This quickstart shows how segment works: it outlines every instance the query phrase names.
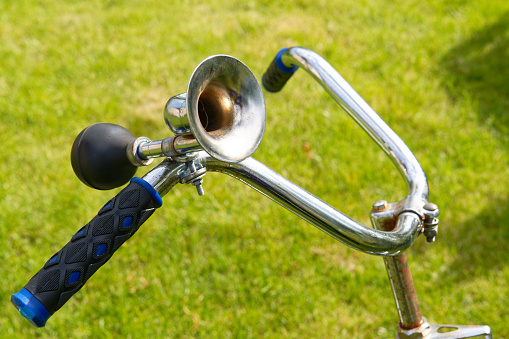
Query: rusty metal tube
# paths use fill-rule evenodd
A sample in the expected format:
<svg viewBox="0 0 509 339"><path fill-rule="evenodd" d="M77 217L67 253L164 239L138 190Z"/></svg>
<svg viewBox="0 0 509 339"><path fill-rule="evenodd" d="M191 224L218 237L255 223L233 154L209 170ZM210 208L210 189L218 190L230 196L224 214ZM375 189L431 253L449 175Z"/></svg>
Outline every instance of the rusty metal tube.
<svg viewBox="0 0 509 339"><path fill-rule="evenodd" d="M392 257L384 257L385 265L397 307L400 320L400 326L404 329L411 329L419 326L424 322L420 309L411 273L408 264L407 258L405 252Z"/></svg>

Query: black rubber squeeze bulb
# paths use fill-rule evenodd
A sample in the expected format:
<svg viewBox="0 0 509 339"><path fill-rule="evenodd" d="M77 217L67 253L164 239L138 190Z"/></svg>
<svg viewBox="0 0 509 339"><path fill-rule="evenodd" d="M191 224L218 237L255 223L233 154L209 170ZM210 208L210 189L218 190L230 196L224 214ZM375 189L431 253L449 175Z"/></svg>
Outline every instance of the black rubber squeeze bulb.
<svg viewBox="0 0 509 339"><path fill-rule="evenodd" d="M127 157L126 149L129 143L135 138L131 132L120 126L108 123L96 123L86 128L78 135L73 144L71 152L71 161L73 169L77 177L85 184L93 188L101 190L107 190L122 186L128 182L136 173L137 167L132 164Z"/></svg>

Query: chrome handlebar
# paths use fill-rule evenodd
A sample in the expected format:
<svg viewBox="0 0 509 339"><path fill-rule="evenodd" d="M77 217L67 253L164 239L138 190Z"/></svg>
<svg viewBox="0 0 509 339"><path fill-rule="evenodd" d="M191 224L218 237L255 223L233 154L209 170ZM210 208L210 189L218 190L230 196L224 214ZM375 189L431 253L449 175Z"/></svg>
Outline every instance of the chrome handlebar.
<svg viewBox="0 0 509 339"><path fill-rule="evenodd" d="M286 50L282 57L282 61L288 65L295 65L303 68L317 81L318 81L331 96L369 135L386 153L396 166L404 178L408 188L408 193L411 198L408 208L419 210L428 199L429 193L427 180L422 168L412 152L401 139L354 90L329 63L316 53L308 49L300 47L294 47Z"/></svg>
<svg viewBox="0 0 509 339"><path fill-rule="evenodd" d="M225 173L245 183L336 239L353 248L366 253L388 256L395 255L410 247L422 230L424 215L423 208L428 199L428 185L426 177L415 156L398 136L374 111L337 72L334 68L315 52L301 47L295 47L285 50L280 59L288 68L298 66L303 68L317 80L335 100L369 134L394 162L406 181L409 193L401 202L393 205L392 216L396 218L395 227L389 231L378 230L364 225L349 217L278 174L253 158L249 158L237 163L229 163L218 160L201 151L195 153L192 161L200 167L210 171ZM165 194L177 183L190 174L185 164L189 159L180 160L173 158L163 162L143 178L155 187L161 196Z"/></svg>

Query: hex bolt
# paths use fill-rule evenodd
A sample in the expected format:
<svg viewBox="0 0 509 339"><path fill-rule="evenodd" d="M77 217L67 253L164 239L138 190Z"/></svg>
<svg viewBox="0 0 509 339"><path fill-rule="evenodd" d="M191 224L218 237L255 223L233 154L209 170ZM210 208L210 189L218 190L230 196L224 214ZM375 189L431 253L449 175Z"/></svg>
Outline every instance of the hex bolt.
<svg viewBox="0 0 509 339"><path fill-rule="evenodd" d="M437 236L438 232L438 226L432 226L434 227L427 228L424 230L424 234L426 237L427 242L430 243L435 242L435 237Z"/></svg>
<svg viewBox="0 0 509 339"><path fill-rule="evenodd" d="M435 237L437 236L438 232L438 224L439 220L436 217L440 214L438 206L436 204L428 202L423 206L424 220L423 225L424 227L423 232L426 236L427 242L431 243L435 241Z"/></svg>
<svg viewBox="0 0 509 339"><path fill-rule="evenodd" d="M373 211L381 211L388 207L388 204L386 200L381 200L374 202L372 206Z"/></svg>
<svg viewBox="0 0 509 339"><path fill-rule="evenodd" d="M423 207L424 210L425 220L431 222L436 217L440 214L439 209L437 205L433 203L427 202Z"/></svg>

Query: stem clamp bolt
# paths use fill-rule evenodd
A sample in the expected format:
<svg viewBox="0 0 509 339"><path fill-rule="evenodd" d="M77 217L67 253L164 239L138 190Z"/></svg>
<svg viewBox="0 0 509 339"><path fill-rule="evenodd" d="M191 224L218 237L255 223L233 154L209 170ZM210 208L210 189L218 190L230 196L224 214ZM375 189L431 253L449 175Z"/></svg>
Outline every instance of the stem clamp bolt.
<svg viewBox="0 0 509 339"><path fill-rule="evenodd" d="M180 182L183 184L191 184L196 187L197 191L200 196L204 195L204 191L202 185L203 181L202 178L206 173L206 168L201 166L201 165L197 168L193 160L191 160L186 162L185 172L183 173Z"/></svg>
<svg viewBox="0 0 509 339"><path fill-rule="evenodd" d="M197 179L199 180L194 180L192 183L196 188L199 195L199 196L203 196L204 195L204 191L202 186L203 180L201 179Z"/></svg>
<svg viewBox="0 0 509 339"><path fill-rule="evenodd" d="M435 242L435 238L438 233L438 228L439 218L435 218L440 214L438 206L436 204L428 202L423 207L423 213L425 217L423 223L423 232L425 235L428 243Z"/></svg>
<svg viewBox="0 0 509 339"><path fill-rule="evenodd" d="M381 211L387 208L388 206L388 204L386 200L381 200L374 202L372 206L372 210L375 211Z"/></svg>

